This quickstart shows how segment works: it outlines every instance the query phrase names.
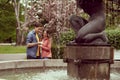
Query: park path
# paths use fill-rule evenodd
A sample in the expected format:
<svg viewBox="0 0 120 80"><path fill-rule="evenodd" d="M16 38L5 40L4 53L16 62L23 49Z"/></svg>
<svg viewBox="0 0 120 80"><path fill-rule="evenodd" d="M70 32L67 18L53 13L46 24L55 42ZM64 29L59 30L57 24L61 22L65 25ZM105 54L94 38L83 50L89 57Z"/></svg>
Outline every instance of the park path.
<svg viewBox="0 0 120 80"><path fill-rule="evenodd" d="M26 53L22 53L10 54L4 54L0 53L0 61L15 60L21 60L26 59ZM120 50L115 50L114 53L114 59L116 60L120 60Z"/></svg>
<svg viewBox="0 0 120 80"><path fill-rule="evenodd" d="M4 54L0 53L0 61L15 60L27 59L26 58L26 54L24 53L18 53L14 54L16 53L12 54Z"/></svg>
<svg viewBox="0 0 120 80"><path fill-rule="evenodd" d="M26 53L12 53L14 54L10 53L12 54L8 53L9 54L6 53L2 54L1 52L0 55L0 61L15 60L27 59L26 58ZM15 46L16 43L0 43L0 46Z"/></svg>

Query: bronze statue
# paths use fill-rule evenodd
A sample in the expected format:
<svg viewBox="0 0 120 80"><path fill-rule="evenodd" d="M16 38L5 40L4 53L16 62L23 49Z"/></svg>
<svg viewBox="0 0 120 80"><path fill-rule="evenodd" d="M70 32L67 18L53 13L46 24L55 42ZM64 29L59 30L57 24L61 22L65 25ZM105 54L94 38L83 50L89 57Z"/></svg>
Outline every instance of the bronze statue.
<svg viewBox="0 0 120 80"><path fill-rule="evenodd" d="M85 19L79 16L73 15L70 17L70 22L74 31L76 32L76 37L74 41L71 42L74 43L99 43L99 42L103 43L107 43L107 38L104 31L105 29L105 11L104 4L103 0L76 0L77 6L78 7L83 9L85 13L87 13L90 17L88 21Z"/></svg>

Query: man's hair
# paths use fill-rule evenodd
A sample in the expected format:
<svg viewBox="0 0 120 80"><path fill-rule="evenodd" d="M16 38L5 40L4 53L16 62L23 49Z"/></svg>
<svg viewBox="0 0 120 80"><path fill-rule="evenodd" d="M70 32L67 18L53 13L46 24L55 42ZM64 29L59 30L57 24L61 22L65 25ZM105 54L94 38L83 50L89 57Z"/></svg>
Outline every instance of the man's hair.
<svg viewBox="0 0 120 80"><path fill-rule="evenodd" d="M33 25L35 27L43 27L43 25L42 24L38 22L34 22Z"/></svg>

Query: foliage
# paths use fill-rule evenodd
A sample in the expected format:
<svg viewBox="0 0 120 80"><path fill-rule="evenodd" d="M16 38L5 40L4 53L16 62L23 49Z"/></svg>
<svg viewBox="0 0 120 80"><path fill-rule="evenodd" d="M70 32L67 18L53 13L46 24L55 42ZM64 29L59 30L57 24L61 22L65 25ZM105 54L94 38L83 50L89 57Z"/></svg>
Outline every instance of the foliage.
<svg viewBox="0 0 120 80"><path fill-rule="evenodd" d="M116 30L106 30L107 35L109 40L109 42L114 48L119 49L120 49L120 30L118 29L114 29Z"/></svg>
<svg viewBox="0 0 120 80"><path fill-rule="evenodd" d="M117 27L119 26L120 22L120 14L119 16L120 12L120 0L105 0L106 6L106 23L107 27L113 27L113 25Z"/></svg>
<svg viewBox="0 0 120 80"><path fill-rule="evenodd" d="M55 41L60 42L56 40L60 40L61 45L66 43L70 41L68 40L72 40L73 35L70 34L70 35L67 34L66 29L66 27L68 31L70 25L69 22L68 18L73 14L78 15L79 17L79 15L87 19L90 17L87 14L83 13L83 11L82 10L77 8L76 5L75 1L73 0L68 0L70 1L66 0L38 0L34 1L31 2L34 2L30 6L32 7L28 9L28 14L29 18L27 19L31 20L30 22L36 21L40 21L41 22L45 20L47 20L48 23L47 23L43 26L47 28L50 30L54 33L56 34L53 36L57 36ZM111 1L105 0L107 17L107 22L106 20L107 26L112 26L112 24L110 24L110 19L114 17L112 14L113 13L116 15L114 16L118 16L118 13L116 12L111 11L109 8L117 9L118 7L118 6L117 2L112 3L113 6L109 6L111 5ZM118 21L119 17L117 19L117 17L113 20ZM118 23L113 25L118 25L119 23L115 22ZM63 40L64 38L65 40L65 41ZM59 44L58 42L57 44ZM60 35L61 34L63 35ZM69 39L70 38L72 39Z"/></svg>
<svg viewBox="0 0 120 80"><path fill-rule="evenodd" d="M69 27L69 23L68 19L70 16L70 15L78 13L76 11L76 5L74 0L36 0L38 1L33 1L33 3L31 7L31 8L28 9L28 17L29 15L28 20L29 18L30 22L38 21L45 24L44 27L48 29L53 33L57 32L56 33L58 34L62 32L67 28L64 27Z"/></svg>
<svg viewBox="0 0 120 80"><path fill-rule="evenodd" d="M59 59L63 58L64 48L64 46L60 46L60 52L61 53L57 54L58 53L58 49L57 46L52 46L51 51L52 49L52 58L55 59L61 58Z"/></svg>
<svg viewBox="0 0 120 80"><path fill-rule="evenodd" d="M120 49L120 29L107 29L106 32L109 42L108 43L112 45L114 48L119 49ZM63 45L67 44L67 43L75 38L75 35L73 31L71 30L67 32L62 34L61 35L60 42L61 40L61 45Z"/></svg>
<svg viewBox="0 0 120 80"><path fill-rule="evenodd" d="M0 42L6 42L8 39L8 42L10 42L15 39L15 33L14 35L15 32L16 20L15 21L14 9L12 5L13 4L7 3L6 4L7 0L1 0L0 5Z"/></svg>
<svg viewBox="0 0 120 80"><path fill-rule="evenodd" d="M15 10L13 6L13 0L0 0L0 28L1 26L0 33L1 31L0 38L0 43L3 42L1 43L5 42L10 43L14 41L15 43L16 38L16 34L17 30L16 32L17 22L15 14ZM20 16L20 20L23 21L23 15L20 14L23 12L22 9L23 11L23 7L20 3L21 7L20 5L20 13L19 12ZM19 2L19 0L16 1ZM19 39L21 39L20 36Z"/></svg>
<svg viewBox="0 0 120 80"><path fill-rule="evenodd" d="M70 30L61 34L60 41L61 45L65 45L66 44L70 41L71 41L75 38L75 34L73 30L70 29Z"/></svg>
<svg viewBox="0 0 120 80"><path fill-rule="evenodd" d="M65 45L66 43L72 40L73 40L74 36L74 33L71 31L68 32L63 34L62 33L62 37L61 42L64 43L64 46L60 46L60 54L57 54L58 48L56 46L52 47L53 58L58 58L60 55L60 58L64 58L63 57ZM112 45L114 48L119 49L120 49L120 29L116 29L114 30L106 30L107 38L108 36L109 42L108 43ZM67 37L67 35L68 35L68 36Z"/></svg>

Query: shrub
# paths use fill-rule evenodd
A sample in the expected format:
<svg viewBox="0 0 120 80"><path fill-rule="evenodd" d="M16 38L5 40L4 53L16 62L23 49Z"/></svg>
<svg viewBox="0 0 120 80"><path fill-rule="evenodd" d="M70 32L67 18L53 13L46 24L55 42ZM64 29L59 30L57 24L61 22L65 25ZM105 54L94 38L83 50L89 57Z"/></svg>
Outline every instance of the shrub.
<svg viewBox="0 0 120 80"><path fill-rule="evenodd" d="M109 41L109 45L110 43L114 48L119 49L120 49L120 30L118 29L114 29L116 30L106 30L107 36Z"/></svg>
<svg viewBox="0 0 120 80"><path fill-rule="evenodd" d="M60 46L60 53L58 55L58 50L57 46L52 46L51 51L52 49L52 58L55 59L62 59L63 57L64 50L64 46Z"/></svg>
<svg viewBox="0 0 120 80"><path fill-rule="evenodd" d="M60 41L61 45L65 45L66 44L70 41L71 41L75 38L75 34L73 30L70 29L70 30L66 32L61 34L60 39Z"/></svg>
<svg viewBox="0 0 120 80"><path fill-rule="evenodd" d="M109 41L108 43L112 45L114 48L119 49L120 49L120 29L112 29L114 30L109 29L105 31L107 32L106 33ZM71 30L65 33L61 34L61 44L63 45L67 43L75 38L75 33Z"/></svg>
<svg viewBox="0 0 120 80"><path fill-rule="evenodd" d="M66 43L74 39L74 35L75 36L73 32L72 31L68 31L68 32L62 34L61 37L61 42L63 46L60 46L60 52L58 55L58 50L57 46L52 46L52 51L53 57L54 59L63 58L64 48ZM112 45L114 48L119 49L120 49L120 30L106 30L106 32L109 42L108 43Z"/></svg>

